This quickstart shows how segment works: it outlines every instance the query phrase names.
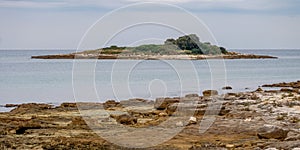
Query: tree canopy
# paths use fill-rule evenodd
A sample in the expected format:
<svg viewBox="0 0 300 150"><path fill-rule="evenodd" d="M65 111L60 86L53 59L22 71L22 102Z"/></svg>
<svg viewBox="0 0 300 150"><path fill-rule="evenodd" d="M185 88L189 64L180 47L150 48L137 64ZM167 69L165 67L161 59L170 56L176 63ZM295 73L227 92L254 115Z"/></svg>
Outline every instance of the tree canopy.
<svg viewBox="0 0 300 150"><path fill-rule="evenodd" d="M227 52L227 50L223 47L219 47L215 45L212 45L208 42L202 43L197 35L193 34L188 35L182 36L177 39L168 39L165 41L165 45L174 45L178 46L179 49L183 50L187 50L191 52L191 54L226 54Z"/></svg>
<svg viewBox="0 0 300 150"><path fill-rule="evenodd" d="M161 45L152 44L142 45L135 47L119 47L114 45L109 47L103 48L104 51L100 53L109 54L129 53L140 54L144 54L149 55L153 54L172 55L188 54L199 55L199 54L212 55L224 54L228 53L226 49L223 47L219 47L208 42L201 43L199 37L195 34L191 34L189 35L185 35L180 37L176 39L172 39L172 38L168 39Z"/></svg>

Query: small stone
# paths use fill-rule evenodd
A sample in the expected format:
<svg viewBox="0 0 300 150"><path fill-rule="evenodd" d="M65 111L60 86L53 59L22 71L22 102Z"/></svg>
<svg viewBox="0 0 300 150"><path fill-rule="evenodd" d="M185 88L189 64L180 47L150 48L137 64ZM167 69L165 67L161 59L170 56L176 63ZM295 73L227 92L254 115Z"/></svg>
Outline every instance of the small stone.
<svg viewBox="0 0 300 150"><path fill-rule="evenodd" d="M263 90L263 89L259 87L256 91L257 92L262 92Z"/></svg>
<svg viewBox="0 0 300 150"><path fill-rule="evenodd" d="M159 113L159 116L163 117L168 116L168 114L164 112L160 112L162 113Z"/></svg>
<svg viewBox="0 0 300 150"><path fill-rule="evenodd" d="M248 122L249 122L253 119L250 118L247 118L243 121Z"/></svg>
<svg viewBox="0 0 300 150"><path fill-rule="evenodd" d="M193 117L190 117L189 122L189 124L196 124L197 122L197 118Z"/></svg>
<svg viewBox="0 0 300 150"><path fill-rule="evenodd" d="M236 146L232 144L226 144L226 146L224 147L229 148L234 148Z"/></svg>

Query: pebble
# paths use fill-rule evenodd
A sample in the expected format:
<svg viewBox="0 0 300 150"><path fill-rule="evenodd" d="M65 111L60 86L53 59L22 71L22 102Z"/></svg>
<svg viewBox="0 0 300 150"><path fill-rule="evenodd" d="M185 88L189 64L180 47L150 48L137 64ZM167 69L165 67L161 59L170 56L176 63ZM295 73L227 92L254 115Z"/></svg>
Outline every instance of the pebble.
<svg viewBox="0 0 300 150"><path fill-rule="evenodd" d="M235 146L236 145L230 144L226 144L226 148L234 148Z"/></svg>

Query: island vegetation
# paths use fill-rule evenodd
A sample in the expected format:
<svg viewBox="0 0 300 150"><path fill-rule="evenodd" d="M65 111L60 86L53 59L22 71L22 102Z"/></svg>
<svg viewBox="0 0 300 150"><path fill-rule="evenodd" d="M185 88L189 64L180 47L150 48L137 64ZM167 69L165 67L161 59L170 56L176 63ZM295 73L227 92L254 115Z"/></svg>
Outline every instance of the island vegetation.
<svg viewBox="0 0 300 150"><path fill-rule="evenodd" d="M215 45L212 45L208 42L200 42L199 37L195 34L192 34L188 35L182 36L177 39L170 38L165 41L164 44L148 44L142 45L135 47L119 47L115 45L108 47L103 48L94 50L90 50L82 52L82 53L87 54L93 54L97 53L106 54L124 54L145 55L181 55L185 54L192 55L214 55L227 54L228 52L224 47L220 47Z"/></svg>
<svg viewBox="0 0 300 150"><path fill-rule="evenodd" d="M31 58L38 59L178 59L176 60L185 59L183 60L190 59L194 60L203 59L249 59L272 58L277 58L270 56L265 56L249 54L242 54L234 52L229 52L226 48L215 45L208 42L201 42L199 38L196 34L190 34L179 37L176 39L170 38L165 40L163 44L149 44L141 45L134 47L121 47L114 45L107 47L97 49L93 50L87 50L80 52L73 53L69 54L57 55L32 56Z"/></svg>

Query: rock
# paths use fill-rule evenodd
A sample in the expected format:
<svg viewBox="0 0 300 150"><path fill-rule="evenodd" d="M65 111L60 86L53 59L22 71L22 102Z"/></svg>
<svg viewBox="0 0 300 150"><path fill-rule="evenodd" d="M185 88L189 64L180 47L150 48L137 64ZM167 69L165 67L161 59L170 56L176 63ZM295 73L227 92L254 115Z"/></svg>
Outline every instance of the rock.
<svg viewBox="0 0 300 150"><path fill-rule="evenodd" d="M294 90L292 89L287 88L283 88L279 90L282 92L294 92Z"/></svg>
<svg viewBox="0 0 300 150"><path fill-rule="evenodd" d="M76 103L63 103L59 106L62 107L77 107Z"/></svg>
<svg viewBox="0 0 300 150"><path fill-rule="evenodd" d="M48 109L54 108L53 107L53 106L48 104L44 104L30 103L26 103L28 104L23 104L16 106L18 107L10 111L13 113L18 114L18 113L23 114L30 113L34 113Z"/></svg>
<svg viewBox="0 0 300 150"><path fill-rule="evenodd" d="M300 134L296 132L291 132L293 131L289 132L286 139L284 140L289 141L295 141L300 140Z"/></svg>
<svg viewBox="0 0 300 150"><path fill-rule="evenodd" d="M164 112L162 112L158 114L160 115L158 116L164 117L168 116L168 114Z"/></svg>
<svg viewBox="0 0 300 150"><path fill-rule="evenodd" d="M225 95L224 100L229 101L233 101L237 99L235 96L231 96Z"/></svg>
<svg viewBox="0 0 300 150"><path fill-rule="evenodd" d="M103 104L103 108L106 109L112 108L115 107L121 107L121 106L120 102L117 102L113 100L109 100L104 103Z"/></svg>
<svg viewBox="0 0 300 150"><path fill-rule="evenodd" d="M82 117L77 117L79 116L72 118L72 121L69 125L68 123L68 127L76 129L74 128L80 128L84 127L82 126L87 127L87 125L85 121Z"/></svg>
<svg viewBox="0 0 300 150"><path fill-rule="evenodd" d="M199 95L197 94L188 94L184 97L190 98L191 97L199 97Z"/></svg>
<svg viewBox="0 0 300 150"><path fill-rule="evenodd" d="M265 124L263 127L259 128L257 132L258 132L257 135L260 139L280 139L282 140L286 138L288 133L288 131L281 128L277 126L273 125L269 125Z"/></svg>
<svg viewBox="0 0 300 150"><path fill-rule="evenodd" d="M171 104L173 105L169 105L166 109L166 113L170 116L175 112L177 108L177 104Z"/></svg>
<svg viewBox="0 0 300 150"><path fill-rule="evenodd" d="M249 122L253 119L250 118L247 118L243 121L248 122Z"/></svg>
<svg viewBox="0 0 300 150"><path fill-rule="evenodd" d="M137 118L131 116L127 114L122 114L124 115L114 116L116 115L111 115L112 118L116 119L117 122L121 124L128 125L132 125L137 123Z"/></svg>
<svg viewBox="0 0 300 150"><path fill-rule="evenodd" d="M233 88L230 86L226 86L221 89L223 90L231 90Z"/></svg>
<svg viewBox="0 0 300 150"><path fill-rule="evenodd" d="M236 146L232 144L226 144L225 147L228 148L234 148Z"/></svg>
<svg viewBox="0 0 300 150"><path fill-rule="evenodd" d="M190 117L189 121L189 125L192 124L197 124L197 118L195 117Z"/></svg>
<svg viewBox="0 0 300 150"><path fill-rule="evenodd" d="M169 106L175 103L178 103L179 101L179 99L175 98L158 98L155 100L154 107L155 109L159 110L163 110L167 108Z"/></svg>
<svg viewBox="0 0 300 150"><path fill-rule="evenodd" d="M214 90L207 90L203 91L203 96L207 96L206 97L218 95L218 91Z"/></svg>
<svg viewBox="0 0 300 150"><path fill-rule="evenodd" d="M8 108L12 107L17 107L19 105L17 104L7 104L3 106Z"/></svg>
<svg viewBox="0 0 300 150"><path fill-rule="evenodd" d="M260 88L256 89L256 92L263 92L264 90L263 89L259 87Z"/></svg>
<svg viewBox="0 0 300 150"><path fill-rule="evenodd" d="M298 88L293 88L293 92L300 94L300 89Z"/></svg>
<svg viewBox="0 0 300 150"><path fill-rule="evenodd" d="M295 81L297 82L293 82L285 83L285 82L273 84L266 84L262 86L264 87L289 87L296 88L300 88L300 81Z"/></svg>
<svg viewBox="0 0 300 150"><path fill-rule="evenodd" d="M250 100L244 99L246 100L236 100L233 102L234 104L247 106L252 105L257 103L256 100Z"/></svg>

